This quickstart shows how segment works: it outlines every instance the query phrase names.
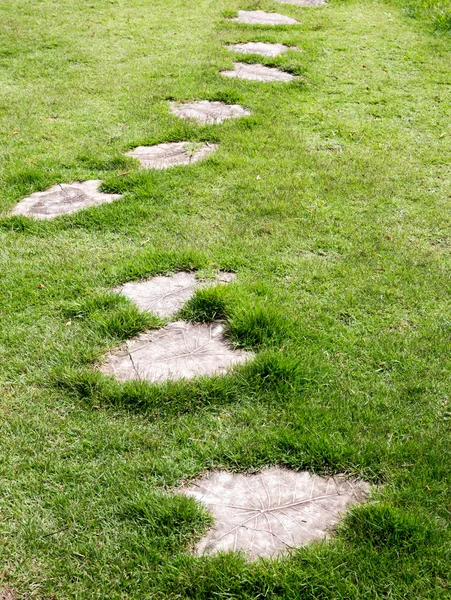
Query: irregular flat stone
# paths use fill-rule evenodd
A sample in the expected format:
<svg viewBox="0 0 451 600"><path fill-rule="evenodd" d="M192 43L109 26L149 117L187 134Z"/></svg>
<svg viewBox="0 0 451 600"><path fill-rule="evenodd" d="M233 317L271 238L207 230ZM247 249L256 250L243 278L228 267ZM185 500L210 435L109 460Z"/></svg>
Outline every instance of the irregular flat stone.
<svg viewBox="0 0 451 600"><path fill-rule="evenodd" d="M130 282L118 287L115 291L122 293L135 303L142 310L150 311L162 317L169 317L175 315L192 296L197 288L207 287L213 285L217 282L227 283L233 281L236 276L232 273L221 272L216 277L216 281L198 280L195 273L183 272L179 272L172 276L157 276L147 280L139 282Z"/></svg>
<svg viewBox="0 0 451 600"><path fill-rule="evenodd" d="M199 123L212 124L220 123L228 119L241 117L251 115L250 111L239 105L231 105L216 101L208 101L204 100L190 103L181 103L171 102L171 111L176 115L182 118L197 120Z"/></svg>
<svg viewBox="0 0 451 600"><path fill-rule="evenodd" d="M223 325L219 323L201 324L190 324L178 320L155 332L145 333L128 342L108 356L107 361L101 368L102 373L114 376L121 381L132 380L145 380L157 383L169 380L190 379L196 376L205 376L225 374L230 366L244 363L252 357L252 353L232 349L225 338Z"/></svg>
<svg viewBox="0 0 451 600"><path fill-rule="evenodd" d="M247 24L276 25L290 25L299 24L299 22L294 19L287 16L276 13L269 13L259 10L257 11L238 11L238 17L231 20L233 21Z"/></svg>
<svg viewBox="0 0 451 600"><path fill-rule="evenodd" d="M226 77L265 82L288 82L296 77L291 74L274 67L269 67L259 64L234 63L234 71L222 71L221 74Z"/></svg>
<svg viewBox="0 0 451 600"><path fill-rule="evenodd" d="M250 42L248 43L242 43L230 45L227 46L228 49L234 52L245 54L255 54L267 57L275 57L289 50L291 48L283 44L277 44L258 42Z"/></svg>
<svg viewBox="0 0 451 600"><path fill-rule="evenodd" d="M275 0L278 2L284 4L288 4L307 7L314 7L326 5L328 3L324 0Z"/></svg>
<svg viewBox="0 0 451 600"><path fill-rule="evenodd" d="M370 486L363 481L346 479L342 477L319 477L306 472L296 472L283 468L274 467L255 474L240 474L225 472L210 472L187 488L179 490L204 504L214 517L214 525L194 549L199 554L242 550L251 558L274 556L285 550L303 545L314 539L325 537L332 526L337 524L341 514L348 506L365 500Z"/></svg>
<svg viewBox="0 0 451 600"><path fill-rule="evenodd" d="M198 161L206 157L218 148L217 144L185 142L176 142L174 143L164 143L153 146L140 146L126 153L127 155L138 159L144 168L165 169L179 165L188 165Z"/></svg>
<svg viewBox="0 0 451 600"><path fill-rule="evenodd" d="M109 194L100 192L98 188L102 182L99 180L91 180L83 182L74 182L70 184L57 184L42 192L37 192L19 202L11 212L12 215L21 215L33 217L39 219L50 219L63 214L69 214L90 206L98 205L111 202L121 198L121 194Z"/></svg>

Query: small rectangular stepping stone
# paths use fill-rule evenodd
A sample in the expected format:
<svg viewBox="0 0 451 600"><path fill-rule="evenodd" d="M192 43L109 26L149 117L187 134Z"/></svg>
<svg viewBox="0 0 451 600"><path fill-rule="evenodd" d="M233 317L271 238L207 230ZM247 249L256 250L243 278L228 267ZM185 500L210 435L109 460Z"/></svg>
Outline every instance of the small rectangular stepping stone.
<svg viewBox="0 0 451 600"><path fill-rule="evenodd" d="M274 67L270 67L258 64L234 63L234 71L222 71L221 74L226 77L265 82L288 82L295 78L295 76L291 74Z"/></svg>
<svg viewBox="0 0 451 600"><path fill-rule="evenodd" d="M231 105L216 101L208 101L204 100L190 103L183 103L171 102L171 111L176 115L182 118L189 119L193 119L203 124L216 124L232 118L238 118L251 115L250 111L239 105Z"/></svg>
<svg viewBox="0 0 451 600"><path fill-rule="evenodd" d="M355 479L347 479L343 477L321 477L305 472L296 472L285 468L273 467L256 474L231 473L223 471L210 472L192 483L188 488L182 487L179 491L199 501L211 512L214 518L214 524L195 548L198 555L232 551L243 551L252 559L275 556L286 550L304 545L312 540L326 537L331 528L338 523L341 514L352 505L365 500L370 489L368 483Z"/></svg>
<svg viewBox="0 0 451 600"><path fill-rule="evenodd" d="M260 10L256 11L247 11L239 10L237 18L233 18L232 21L249 24L262 25L293 25L300 23L294 19L287 16L276 13L268 13Z"/></svg>
<svg viewBox="0 0 451 600"><path fill-rule="evenodd" d="M235 276L233 273L221 272L217 275L215 281L197 280L196 273L180 272L170 276L157 276L141 282L129 282L114 290L123 294L136 304L141 310L150 311L164 318L176 315L183 306L194 294L196 289L210 286L216 283L228 283L234 280Z"/></svg>
<svg viewBox="0 0 451 600"><path fill-rule="evenodd" d="M257 54L262 56L271 57L275 57L289 50L291 48L283 44L277 44L258 42L249 42L247 43L242 43L226 46L231 51L236 52L244 54Z"/></svg>
<svg viewBox="0 0 451 600"><path fill-rule="evenodd" d="M200 143L190 142L176 142L174 143L164 143L153 146L140 146L126 153L127 155L138 159L144 168L165 169L175 166L182 165L189 165L206 157L218 148L217 144Z"/></svg>
<svg viewBox="0 0 451 600"><path fill-rule="evenodd" d="M74 182L70 184L57 184L42 192L37 192L21 200L11 212L12 215L21 215L33 217L37 219L50 219L63 214L69 214L84 208L88 207L112 202L121 198L122 194L111 194L100 192L99 187L102 182L99 180L91 180L82 182Z"/></svg>
<svg viewBox="0 0 451 600"><path fill-rule="evenodd" d="M228 343L224 335L224 328L221 323L193 324L180 321L172 323L157 331L142 334L122 346L108 355L107 362L100 368L103 373L114 376L121 381L132 380L145 380L156 383L170 380L189 379L198 376L224 375L230 366L244 363L253 357L252 353L241 350L234 350Z"/></svg>

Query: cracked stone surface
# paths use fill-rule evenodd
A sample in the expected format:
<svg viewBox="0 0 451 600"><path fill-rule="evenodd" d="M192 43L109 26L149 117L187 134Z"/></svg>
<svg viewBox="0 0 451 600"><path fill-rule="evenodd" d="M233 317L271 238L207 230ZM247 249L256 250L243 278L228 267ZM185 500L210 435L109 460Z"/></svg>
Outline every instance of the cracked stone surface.
<svg viewBox="0 0 451 600"><path fill-rule="evenodd" d="M289 4L293 5L309 7L313 7L322 6L327 4L325 0L275 0L278 2L282 4Z"/></svg>
<svg viewBox="0 0 451 600"><path fill-rule="evenodd" d="M285 550L303 545L314 539L325 537L333 526L337 524L342 513L351 505L365 500L369 491L369 485L363 481L341 477L319 477L306 472L296 472L283 468L273 467L256 474L240 474L225 472L211 472L196 481L190 487L179 490L205 505L214 517L214 524L205 537L196 545L195 550L198 554L242 550L251 558L274 556Z"/></svg>
<svg viewBox="0 0 451 600"><path fill-rule="evenodd" d="M222 323L192 324L179 321L170 324L160 330L142 334L122 346L108 355L107 362L100 368L103 373L114 376L121 381L132 380L145 380L156 383L169 380L190 379L196 376L224 375L230 366L244 363L253 357L252 353L240 350L235 350L228 344Z"/></svg>
<svg viewBox="0 0 451 600"><path fill-rule="evenodd" d="M292 18L278 13L269 13L260 10L254 11L247 11L239 10L237 18L232 19L232 21L249 24L274 25L290 25L299 24L299 22Z"/></svg>
<svg viewBox="0 0 451 600"><path fill-rule="evenodd" d="M291 48L283 44L277 44L258 42L249 42L247 43L242 43L230 45L227 46L228 49L234 52L245 54L256 54L267 57L275 57L289 50Z"/></svg>
<svg viewBox="0 0 451 600"><path fill-rule="evenodd" d="M239 105L231 105L223 103L219 101L209 101L206 100L189 103L181 103L171 102L171 111L179 117L189 119L194 119L200 123L209 124L216 124L232 118L238 118L251 115L250 111Z"/></svg>
<svg viewBox="0 0 451 600"><path fill-rule="evenodd" d="M22 200L18 204L11 212L12 215L21 215L33 217L39 219L49 219L64 214L70 214L86 207L108 203L119 199L123 196L119 194L109 194L100 192L98 188L102 182L99 180L92 180L83 182L74 182L70 184L57 184L43 192L37 192Z"/></svg>
<svg viewBox="0 0 451 600"><path fill-rule="evenodd" d="M164 143L153 146L140 146L126 153L127 155L138 159L144 168L165 169L179 165L189 165L206 157L218 148L218 144L199 143L187 142L175 142L173 143Z"/></svg>
<svg viewBox="0 0 451 600"><path fill-rule="evenodd" d="M264 82L288 82L296 77L291 74L274 67L269 67L259 64L234 63L234 71L222 71L221 74L226 77L233 78Z"/></svg>
<svg viewBox="0 0 451 600"><path fill-rule="evenodd" d="M229 283L235 279L235 274L223 272L217 274L215 281L198 280L195 273L183 272L179 272L172 276L157 276L147 280L138 282L129 282L115 289L115 291L123 294L131 300L142 310L150 311L164 318L174 316L193 295L196 289L213 285L216 283Z"/></svg>

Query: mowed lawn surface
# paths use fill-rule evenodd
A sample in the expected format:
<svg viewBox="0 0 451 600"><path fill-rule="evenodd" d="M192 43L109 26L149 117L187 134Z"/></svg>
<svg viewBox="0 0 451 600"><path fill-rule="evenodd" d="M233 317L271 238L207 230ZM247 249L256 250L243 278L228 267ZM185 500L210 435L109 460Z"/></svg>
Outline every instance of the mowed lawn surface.
<svg viewBox="0 0 451 600"><path fill-rule="evenodd" d="M0 178L0 589L10 587L18 598L57 599L261 598L308 599L446 599L451 596L450 489L451 366L450 90L451 38L409 18L398 6L367 0L331 1L327 7L309 10L265 0L0 0ZM210 469L252 471L275 464L322 474L344 473L358 476L375 485L369 503L351 511L334 536L272 561L248 562L239 553L196 558L189 551L211 522L199 505L170 491ZM199 292L183 311L186 319L226 318L232 342L256 352L257 360L225 377L162 385L117 383L94 370L108 350L137 333L163 323L110 291L120 283L183 269L211 278L218 270L235 271L236 283ZM105 191L124 193L120 201L49 221L36 221L7 215L22 197L57 183L102 178ZM291 83L266 84L222 78L218 71L232 68L233 57L224 44L247 41L282 42L302 49L265 62L300 75ZM123 153L138 145L181 140L217 142L220 149L202 163L166 171L143 171ZM241 104L252 111L252 116L207 127L180 120L169 112L170 100L210 100ZM269 28L238 25L226 19L240 9L274 10L298 19L299 26Z"/></svg>

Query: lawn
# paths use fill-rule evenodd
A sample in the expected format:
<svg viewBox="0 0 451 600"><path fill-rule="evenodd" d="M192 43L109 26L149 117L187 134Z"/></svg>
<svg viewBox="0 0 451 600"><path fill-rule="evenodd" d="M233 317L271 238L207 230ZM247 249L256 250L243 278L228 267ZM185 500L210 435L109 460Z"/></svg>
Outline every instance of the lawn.
<svg viewBox="0 0 451 600"><path fill-rule="evenodd" d="M353 0L331 0L326 7L311 9L259 0L0 0L0 278L0 589L12 589L16 599L199 599L449 599L451 595L451 295L450 165L451 161L451 44L444 6L439 24L430 4ZM274 464L319 474L350 474L373 484L370 501L352 510L329 539L311 544L275 560L251 562L238 553L198 557L189 551L210 524L203 508L171 490L211 469L253 472ZM120 383L93 369L110 349L140 332L161 325L161 321L112 291L120 283L190 269L207 278L220 270L236 272L236 282L199 291L183 310L186 319L226 318L232 342L257 354L255 360L227 376L156 385L143 382ZM21 198L59 183L102 178L104 191L123 193L122 200L44 222L8 214ZM263 83L226 79L218 71L232 68L233 57L224 44L249 41L280 42L300 48L273 59L239 58L276 66L300 76L289 83ZM203 162L164 171L142 170L125 152L136 146L181 140L217 142L220 149ZM169 111L170 100L206 100L242 104L252 115L213 126L180 120ZM228 20L240 9L277 11L297 19L300 25L271 27L247 26Z"/></svg>

